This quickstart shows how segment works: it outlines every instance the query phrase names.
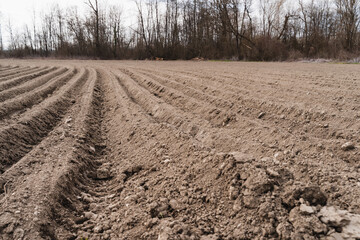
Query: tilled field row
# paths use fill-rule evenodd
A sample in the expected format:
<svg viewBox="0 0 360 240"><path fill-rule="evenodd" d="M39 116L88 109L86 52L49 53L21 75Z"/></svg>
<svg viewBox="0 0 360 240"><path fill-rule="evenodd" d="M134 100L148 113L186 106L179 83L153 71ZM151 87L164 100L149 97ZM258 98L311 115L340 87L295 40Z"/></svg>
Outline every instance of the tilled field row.
<svg viewBox="0 0 360 240"><path fill-rule="evenodd" d="M4 91L10 88L23 83L29 80L46 74L52 71L56 70L56 68L44 67L39 69L38 69L30 71L31 72L26 72L26 74L21 74L18 76L11 78L6 78L4 81L0 82L0 92Z"/></svg>
<svg viewBox="0 0 360 240"><path fill-rule="evenodd" d="M180 108L185 112L190 112L194 114L193 119L200 115L203 119L207 119L214 126L226 126L232 129L248 129L253 125L260 127L266 122L266 126L272 126L266 130L279 132L281 139L288 137L297 138L297 141L303 141L304 138L309 145L308 148L318 148L319 144L327 145L329 149L340 150L335 152L342 157L343 153L337 145L336 139L343 138L349 141L356 141L358 138L359 127L357 123L352 124L352 129L348 127L347 123L352 121L353 118L345 118L342 116L331 116L325 113L311 113L305 110L293 108L289 109L275 102L269 103L263 101L255 101L252 99L245 99L238 92L232 92L224 91L225 85L213 87L209 83L205 85L189 88L194 81L186 81L182 78L185 84L171 81L169 76L163 78L159 78L160 73L154 75L142 73L147 77L141 77L139 74L138 80L146 86L152 94L158 96L171 104ZM202 88L210 89L215 96L201 92ZM354 156L354 158L350 155L345 158L350 161L356 161L358 156ZM242 119L241 125L248 121L247 126L240 126L236 119ZM261 117L261 121L256 119L259 115L266 112L266 116ZM304 132L304 127L307 136L302 136ZM345 125L348 129L343 129ZM328 128L329 123L332 127Z"/></svg>
<svg viewBox="0 0 360 240"><path fill-rule="evenodd" d="M0 66L0 69L1 73L5 73L5 72L15 69L20 67L18 66L11 66L9 65L7 66L3 65L5 66Z"/></svg>
<svg viewBox="0 0 360 240"><path fill-rule="evenodd" d="M56 125L57 123L65 113L70 106L75 102L76 93L82 85L88 74L88 70L83 70L79 75L52 96L30 110L25 112L16 122L17 123L8 124L0 130L0 138L2 143L1 154L4 158L4 161L0 164L2 165L0 169L3 172L6 167L15 163L31 150L33 146L38 144ZM14 104L5 109L10 111L17 107ZM30 97L36 98L36 95L31 95Z"/></svg>
<svg viewBox="0 0 360 240"><path fill-rule="evenodd" d="M50 74L41 79L36 79L35 83L40 82L52 80L45 84L44 84L32 91L31 90L32 86L21 86L18 88L8 90L10 91L3 92L3 94L0 93L0 97L1 96L7 99L7 100L0 104L0 119L7 117L9 117L16 112L26 109L30 107L45 98L68 81L75 74L76 70L62 74L65 71L62 71ZM56 77L57 74L61 74L59 77Z"/></svg>
<svg viewBox="0 0 360 240"><path fill-rule="evenodd" d="M12 98L18 97L18 96L22 94L27 93L32 90L41 86L51 80L53 80L60 75L64 74L67 70L65 67L54 72L51 72L43 76L33 78L32 80L26 81L26 83L11 88L1 92L0 95L0 102L3 102Z"/></svg>
<svg viewBox="0 0 360 240"><path fill-rule="evenodd" d="M0 75L0 79L3 80L9 80L9 78L13 78L17 76L22 75L24 73L32 72L37 70L40 67L21 67L17 68L11 69L10 70L2 72Z"/></svg>
<svg viewBox="0 0 360 240"><path fill-rule="evenodd" d="M29 61L27 65L20 61L13 64L5 63L0 66L0 233L2 239L250 239L355 239L360 237L359 142L360 128L357 111L357 82L352 66L335 66L329 73L323 65L283 64L284 70L273 70L271 64L229 63L210 63L90 62L54 61L52 66ZM337 82L342 67L348 74ZM309 107L315 101L318 105ZM328 102L326 96L333 97ZM288 73L293 68L295 73Z"/></svg>

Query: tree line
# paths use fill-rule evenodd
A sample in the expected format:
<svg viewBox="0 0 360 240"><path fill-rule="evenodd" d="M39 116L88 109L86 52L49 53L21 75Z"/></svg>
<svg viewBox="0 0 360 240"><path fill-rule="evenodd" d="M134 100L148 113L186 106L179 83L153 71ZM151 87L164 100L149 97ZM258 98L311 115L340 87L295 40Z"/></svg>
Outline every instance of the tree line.
<svg viewBox="0 0 360 240"><path fill-rule="evenodd" d="M30 56L72 58L81 57L107 59L191 59L195 58L272 61L305 58L329 58L344 59L356 57L360 50L360 0L141 0L135 1L138 23L134 26L126 26L123 12L118 6L102 6L101 0L86 0L88 12L81 15L76 8L63 9L56 5L41 17L41 24L35 24L35 13L33 23L25 25L23 29L15 33L10 21L6 23L2 22L0 24L6 28L11 42L5 51L0 30L0 50L6 57L25 57Z"/></svg>

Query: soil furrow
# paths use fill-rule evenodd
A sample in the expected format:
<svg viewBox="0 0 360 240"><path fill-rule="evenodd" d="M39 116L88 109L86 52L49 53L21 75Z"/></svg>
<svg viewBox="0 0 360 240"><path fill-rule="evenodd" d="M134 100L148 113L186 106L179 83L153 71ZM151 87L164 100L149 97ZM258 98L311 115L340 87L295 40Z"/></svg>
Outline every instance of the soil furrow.
<svg viewBox="0 0 360 240"><path fill-rule="evenodd" d="M208 73L179 72L179 76L183 77L185 75L197 80L203 79L204 83L210 80L215 83L221 85L231 91L235 92L244 96L249 95L261 102L264 98L270 102L276 102L287 106L290 98L292 103L297 103L292 106L303 110L312 108L314 112L320 113L325 110L331 112L335 110L339 112L343 111L344 108L347 108L347 104L340 105L338 99L340 96L342 100L346 95L338 91L339 87L338 85L333 91L325 91L324 87L322 87L321 94L316 92L317 86L315 85L303 90L303 85L308 86L305 84L298 84L299 80L293 83L283 82L276 79L272 81L266 78L268 83L262 83L258 81L262 77L257 77L254 73L247 78L243 76L228 78L221 77L221 75L214 74L210 75ZM352 106L347 112L356 111ZM320 95L331 96L331 99ZM317 106L313 106L313 102L317 102ZM346 100L352 100L345 97ZM354 89L354 86L350 87Z"/></svg>
<svg viewBox="0 0 360 240"><path fill-rule="evenodd" d="M339 91L339 85L333 86L324 86L329 84L326 82L322 84L319 80L313 84L297 84L300 83L304 83L303 79L297 79L293 82L287 82L279 81L280 78L271 79L271 77L267 77L264 82L258 79L264 79L259 76L253 75L249 75L247 79L245 76L229 77L224 77L221 75L212 76L207 73L189 73L187 74L196 78L213 79L217 82L221 82L234 87L241 92L242 88L247 94L251 93L251 95L260 99L266 96L267 100L278 102L284 104L288 103L290 98L294 102L298 103L299 102L304 104L298 107L307 108L312 105L312 102L317 102L317 111L330 110L335 110L340 111L347 107L347 104L340 105L337 99L345 96L344 100L349 101L351 99ZM356 92L360 89L353 86L357 82L352 80L350 88ZM350 113L352 111L356 111L356 109L349 108L346 110ZM320 91L317 90L319 85L322 86ZM324 96L331 96L331 98L326 97ZM271 92L273 94L267 94ZM348 95L352 97L352 94Z"/></svg>
<svg viewBox="0 0 360 240"><path fill-rule="evenodd" d="M0 71L1 73L5 73L12 70L20 68L20 66L2 66L1 70Z"/></svg>
<svg viewBox="0 0 360 240"><path fill-rule="evenodd" d="M44 137L51 131L62 118L71 105L72 105L76 102L75 97L78 93L80 88L86 80L88 75L88 70L80 72L80 74L61 89L56 95L52 96L41 104L40 104L30 112L19 119L17 123L6 127L0 130L0 141L1 145L0 152L0 158L3 159L0 168L0 172L4 172L7 168L15 163L31 150L35 145L39 144Z"/></svg>
<svg viewBox="0 0 360 240"><path fill-rule="evenodd" d="M318 122L312 122L315 120L306 114L304 121L299 121L299 116L292 116L292 114L286 113L286 109L274 103L270 105L263 102L258 104L241 100L239 104L239 99L236 95L227 93L222 94L220 89L216 95L221 96L221 99L208 98L208 104L214 104L213 111L202 111L198 104L190 103L184 105L184 101L192 101L189 99L196 98L202 102L205 95L198 92L190 91L192 97L187 98L180 96L182 92L174 93L168 90L164 86L155 84L149 80L144 79L145 83L143 86L152 89L151 92L166 99L172 103L186 111L191 110L196 114L202 114L204 118L214 123L218 126L227 125L232 122L228 127L236 129L246 127L243 121L249 121L248 127L255 125L262 126L265 120L270 129L261 132L266 135L268 131L274 131L283 136L290 136L298 142L304 139L308 142L308 147L321 152L331 152L338 157L346 158L351 162L356 162L357 156L348 155L344 157L344 152L339 149L338 142L339 134L348 141L356 141L357 137L355 132L348 129L345 131L334 124L329 128ZM257 118L262 111L266 112L266 116L260 122ZM159 81L163 84L167 81L159 78L150 74L150 79L155 79ZM180 87L180 91L188 92L190 90L185 87ZM322 121L326 122L330 117L323 116ZM298 109L293 109L292 112L298 112ZM210 90L212 86L205 87ZM182 85L175 85L176 88ZM318 148L320 145L325 147ZM143 74L149 77L149 74ZM189 82L185 85L191 85ZM278 116L280 114L285 117ZM185 81L183 78L181 81Z"/></svg>
<svg viewBox="0 0 360 240"><path fill-rule="evenodd" d="M98 72L92 69L89 83L86 87L81 102L77 107L81 107L81 112L76 116L74 116L74 131L76 144L76 148L67 161L74 162L74 166L68 168L69 174L63 174L55 187L63 190L61 193L57 192L53 192L53 205L51 206L51 218L54 223L64 223L62 224L54 224L55 228L52 234L57 239L69 239L82 238L78 231L81 227L81 223L90 220L83 215L89 207L89 192L101 194L98 188L110 179L98 179L97 171L106 164L105 149L106 151L105 138L102 131L103 111L103 95L101 87L101 82ZM49 234L45 231L44 234Z"/></svg>
<svg viewBox="0 0 360 240"><path fill-rule="evenodd" d="M119 79L131 99L135 100L134 102L143 107L146 112L159 122L165 122L170 124L209 147L216 147L221 149L220 152L224 151L228 151L236 146L237 141L241 141L249 136L248 144L256 148L262 152L272 152L276 149L284 148L283 143L288 145L296 142L296 138L287 132L281 132L275 127L264 127L258 119L257 121L245 118L246 119L239 118L236 126L237 132L235 132L230 128L224 128L212 127L204 121L202 120L201 116L196 116L184 110L180 110L154 96L148 92L146 93L130 82L128 83L124 82L125 77L120 77ZM225 122L225 125L230 123L226 121L229 117L224 118L220 117L221 127ZM274 145L273 142L277 142L286 137L287 141ZM250 139L254 132L257 132L258 137ZM158 101L157 104L161 103L161 108L156 106L153 102ZM181 115L183 121L177 122L177 121ZM274 133L278 134L274 140ZM253 129L249 133L249 129Z"/></svg>
<svg viewBox="0 0 360 240"><path fill-rule="evenodd" d="M17 75L25 73L29 71L33 71L39 69L39 67L33 67L26 66L17 68L13 69L10 69L9 71L1 73L0 76L0 81L8 80L8 78L10 79L14 77L12 76L19 76Z"/></svg>
<svg viewBox="0 0 360 240"><path fill-rule="evenodd" d="M130 82L126 82L125 77L117 74L119 86L116 86L116 79L112 80L113 85L106 87L114 91L117 100L109 106L113 106L107 111L112 116L117 116L114 120L107 123L110 128L118 125L117 119L122 119L123 124L122 129L107 131L120 144L113 144L114 148L110 153L109 157L120 151L122 160L118 172L123 173L117 176L121 192L112 193L107 199L107 209L103 213L101 203L94 199L94 195L85 196L91 203L87 214L91 219L84 222L80 237L103 237L110 236L115 239L137 239L141 238L148 239L154 239L167 220L179 219L179 216L188 216L179 227L189 228L185 234L193 235L193 238L198 239L201 233L189 227L193 225L201 225L205 222L188 213L195 211L200 215L206 215L206 212L216 210L218 204L206 201L205 195L195 193L203 190L196 190L199 182L208 181L209 176L213 177L213 181L223 182L213 186L209 181L207 189L217 188L217 192L226 192L228 185L224 183L224 178L216 179L217 173L199 163L205 154L209 155L210 149L197 142L189 141L189 137L171 126L149 120L149 116L143 101L138 98L139 95ZM195 195L191 205L187 205L187 209L178 208L174 205L168 206L169 199L173 203L178 201L182 202L180 194L172 187L174 182L182 182L188 184L182 187L195 190L191 194ZM217 219L207 216L205 221L210 221L212 226L221 226L221 222L226 221L226 217ZM203 171L196 171L186 172L185 168L192 167L198 164L197 169ZM121 216L122 222L115 222L111 216ZM149 96L143 93L142 98L149 102ZM149 202L146 197L150 192L152 197ZM194 159L187 162L187 158ZM165 192L164 188L170 190ZM120 85L123 91L119 90ZM131 208L131 212L126 211ZM111 95L108 91L107 96ZM165 175L169 177L161 177Z"/></svg>
<svg viewBox="0 0 360 240"><path fill-rule="evenodd" d="M53 78L48 82L40 87L32 91L26 92L22 95L18 95L15 99L11 99L0 104L0 120L3 120L5 118L10 118L14 113L18 113L20 111L26 111L34 105L38 104L42 101L47 98L52 94L56 92L60 87L64 85L78 72L74 70L58 77ZM9 124L9 120L7 120L5 124Z"/></svg>
<svg viewBox="0 0 360 240"><path fill-rule="evenodd" d="M131 75L127 75L127 73L117 73L120 84L124 87L126 92L129 94L129 98L132 99L136 103L142 106L142 108L155 119L161 122L165 122L171 124L187 133L195 134L199 129L195 125L206 127L210 127L206 120L200 119L186 112L181 111L173 106L166 103L161 99L157 97L152 94L145 88L140 85L135 81Z"/></svg>
<svg viewBox="0 0 360 240"><path fill-rule="evenodd" d="M22 71L17 73L18 74L10 75L12 76L1 77L0 82L5 82L16 78L21 77L25 75L32 74L38 72L40 70L44 70L50 68L48 67L29 67L29 69L27 70Z"/></svg>
<svg viewBox="0 0 360 240"><path fill-rule="evenodd" d="M275 125L273 124L274 119L271 115L262 120L269 122L270 126L273 125L269 130L264 129L261 131L264 136L262 136L262 142L266 139L271 139L274 132L280 141L283 137L279 133L283 132L283 136L287 136L296 141L289 141L283 142L287 145L279 145L275 140L276 144L263 142L264 146L268 146L270 148L281 149L288 148L289 145L293 145L293 151L296 151L298 143L305 141L309 149L319 152L319 155L324 154L329 154L333 157L341 159L347 159L348 162L356 163L357 154L347 153L341 150L339 146L341 141L337 140L339 137L338 132L349 141L350 140L356 141L357 138L355 132L345 135L341 133L341 129L337 129L330 131L328 128L324 128L321 124L315 122L315 123L310 122L305 124L296 120L296 116L292 119L287 120L275 118ZM238 129L253 129L254 126L250 126L253 121L250 121L250 125L244 125L243 122L246 118L240 117L238 120L239 124L232 125L233 128ZM245 105L245 110L249 112L253 119L257 119L257 115L254 116L254 112L258 115L262 109L252 109L255 107L250 108ZM284 125L283 131L279 124ZM250 135L254 133L243 133L246 135ZM313 153L312 155L305 157L314 157ZM269 108L264 107L268 112ZM287 122L287 126L283 124ZM252 132L256 132L256 130L252 130ZM270 135L265 132L270 132ZM274 108L278 110L277 106Z"/></svg>
<svg viewBox="0 0 360 240"><path fill-rule="evenodd" d="M72 71L66 68L61 68L55 72L51 72L43 76L38 77L19 85L4 91L0 92L0 102L3 102L11 98L17 97L18 96L26 92L32 91L32 90L41 86L54 78L57 78L67 73L65 72L69 72Z"/></svg>
<svg viewBox="0 0 360 240"><path fill-rule="evenodd" d="M171 80L147 73L141 72L142 75L146 76L145 78L140 80L144 82L145 86L150 89L153 94L165 99L185 111L190 111L196 115L200 114L215 126L220 127L228 124L233 121L236 114L233 113L234 103L203 93L196 89L185 87L185 86Z"/></svg>
<svg viewBox="0 0 360 240"><path fill-rule="evenodd" d="M15 78L11 80L5 81L0 83L0 92L1 92L17 85L21 84L26 81L39 77L48 73L56 70L57 68L58 67L48 68L50 67L46 67L42 69L37 71L34 73L27 75Z"/></svg>
<svg viewBox="0 0 360 240"><path fill-rule="evenodd" d="M98 72L97 75L97 81L93 88L93 98L91 104L92 108L88 115L87 128L87 134L83 140L86 145L83 145L83 152L79 153L77 158L82 160L86 166L82 172L82 176L76 178L76 184L73 185L73 191L78 193L77 197L73 194L69 196L78 210L75 214L67 209L66 221L70 220L76 223L72 227L71 235L79 239L83 239L93 235L90 233L96 231L94 224L95 217L104 213L104 209L109 205L109 200L108 196L112 195L122 188L111 181L115 175L111 168L113 163L107 154L112 151L108 148L109 140L106 133L108 129L106 123L110 120L106 114L105 108L110 107L105 105L104 76ZM64 214L58 214L59 219L64 219ZM98 218L98 223L106 219ZM90 210L93 215L89 216ZM104 232L102 230L97 232ZM104 235L100 233L101 237ZM91 235L87 234L88 231Z"/></svg>
<svg viewBox="0 0 360 240"><path fill-rule="evenodd" d="M76 209L72 208L69 198L77 200L77 182L89 172L94 165L91 161L93 153L90 148L95 140L93 138L96 131L99 131L98 125L95 125L93 115L98 102L93 97L97 80L95 69L90 69L90 73L87 69L86 74L82 74L81 79L85 81L78 86L75 86L80 95L78 100L68 111L65 118L55 129L51 131L47 137L28 154L16 164L11 167L0 177L7 182L7 191L15 193L10 195L5 193L1 200L0 217L2 223L6 223L22 230L25 229L24 233L27 238L34 239L72 239L72 221L66 222L62 221L67 214L73 215L76 214ZM13 200L18 193L22 196L26 195L31 192L30 200L25 208L22 208L22 214L17 216L16 212L17 207L13 204ZM6 232L2 227L1 231L3 236L9 239L16 236L16 232ZM38 154L43 154L43 149L48 149L47 160L37 158ZM30 167L32 171L24 173L21 172L24 166ZM48 180L38 182L39 178ZM90 159L83 158L85 153ZM46 190L46 197L42 196ZM31 217L31 221L27 220Z"/></svg>
<svg viewBox="0 0 360 240"><path fill-rule="evenodd" d="M263 118L266 120L282 122L290 122L288 128L295 124L303 126L306 125L309 132L313 133L317 136L321 136L321 138L327 138L331 139L342 131L342 135L346 134L346 139L351 140L353 137L354 131L350 132L350 129L340 128L348 122L352 122L352 118L340 115L336 121L342 121L344 124L331 124L330 120L334 121L335 119L324 111L323 112L306 110L301 107L295 105L293 106L288 106L271 101L259 100L256 101L252 98L248 96L251 91L242 93L244 94L239 94L236 89L220 84L220 81L214 81L215 85L209 85L209 79L206 80L207 84L202 84L205 80L199 81L199 79L188 80L184 78L173 78L176 80L193 86L198 89L200 89L209 94L214 94L221 97L221 101L225 103L222 107L226 107L226 103L231 101L233 110L234 111L252 118L256 118L262 112L266 112L267 117ZM323 122L323 125L332 125L332 131L326 128L322 128L319 122ZM357 129L356 124L352 129ZM167 77L172 78L168 74Z"/></svg>
<svg viewBox="0 0 360 240"><path fill-rule="evenodd" d="M135 102L133 97L120 83L118 79L103 72L104 81L105 113L105 130L107 142L106 154L108 162L98 169L98 174L104 178L108 176L113 177L109 182L103 183L91 184L92 190L83 194L83 198L87 204L84 214L76 219L80 228L77 235L77 239L87 238L102 239L138 239L145 236L144 234L147 230L143 223L143 217L147 219L151 218L147 212L148 210L143 197L147 190L151 190L156 186L146 183L138 186L139 178L144 179L157 171L153 169L164 160L160 155L154 155L154 150L158 151L162 150L163 145L172 145L170 139L174 139L181 132L173 128L169 125L164 125L153 120L143 108ZM133 208L135 201L139 204L136 210L130 213L126 213L126 208ZM113 156L119 155L119 151L121 155L119 162L114 161ZM182 137L177 138L184 140L186 145L191 144L191 141L182 139ZM132 227L125 233L126 226L131 224ZM113 216L118 216L123 220L120 222ZM122 125L122 130L117 127L120 124ZM187 151L183 151L184 155L190 153ZM153 136L157 133L162 136ZM177 149L178 146L171 146ZM137 219L142 219L140 223ZM137 154L141 151L141 155ZM156 164L152 161L155 160Z"/></svg>
<svg viewBox="0 0 360 240"><path fill-rule="evenodd" d="M202 110L200 105L192 103L186 103L190 99L178 95L182 93L175 93L167 89L163 86L154 84L151 80L137 78L134 74L124 70L126 73L131 75L132 79L151 93L153 93L157 98L161 98L168 107L168 109L172 109L173 105L182 111L171 111L171 113L165 113L166 118L171 114L178 114L184 116L186 114L192 113L188 116L189 121L185 128L185 132L190 133L191 136L196 136L196 139L202 139L203 143L210 147L216 146L221 149L224 145L227 147L219 151L221 152L233 148L235 143L233 139L250 138L253 132L258 132L256 139L247 140L248 142L265 152L271 150L284 148L283 143L274 145L273 143L274 139L273 135L276 133L276 140L287 139L286 144L295 144L299 139L295 136L287 131L280 129L275 125L271 124L265 128L263 125L263 121L258 119L252 119L248 117L240 116L236 116L236 113L231 115L232 109L226 110L223 106L218 109L224 109L224 114L215 107ZM134 102L144 106L145 110L158 121L163 122L163 118L157 118L152 111L152 109L146 107L146 103L142 102L136 94L132 96L134 92L126 90ZM198 117L215 122L217 127L211 127L192 120ZM193 107L188 108L183 106L191 106L196 105L195 112L188 111ZM214 142L209 139L217 139L221 138L221 141ZM237 129L237 134L234 134L232 129ZM141 98L147 98L144 93ZM171 120L167 123L174 124ZM220 127L227 126L226 128L218 128ZM248 129L253 129L249 133ZM174 125L177 128L182 127ZM149 102L151 100L143 100ZM191 126L191 130L189 130L189 126ZM140 82L145 81L144 84Z"/></svg>

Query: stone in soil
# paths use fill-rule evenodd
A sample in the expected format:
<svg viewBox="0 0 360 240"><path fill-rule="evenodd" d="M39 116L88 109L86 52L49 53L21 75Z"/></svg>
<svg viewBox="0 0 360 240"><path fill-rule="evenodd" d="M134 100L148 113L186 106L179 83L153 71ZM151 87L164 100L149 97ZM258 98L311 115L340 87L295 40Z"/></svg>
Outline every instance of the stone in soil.
<svg viewBox="0 0 360 240"><path fill-rule="evenodd" d="M347 142L341 146L341 149L344 151L349 151L355 149L355 145L351 142Z"/></svg>
<svg viewBox="0 0 360 240"><path fill-rule="evenodd" d="M306 204L301 204L300 207L300 212L305 215L310 215L314 213L315 213L316 209L315 208L311 206L307 206Z"/></svg>
<svg viewBox="0 0 360 240"><path fill-rule="evenodd" d="M266 113L265 112L261 112L258 116L258 119L260 119L264 117Z"/></svg>
<svg viewBox="0 0 360 240"><path fill-rule="evenodd" d="M327 207L329 206L326 206L322 208L318 214L318 216L322 222L326 224L331 227L335 228L337 230L341 229L340 233L338 230L340 236L344 239L360 239L360 215L351 213L346 210L342 210L338 209L333 206Z"/></svg>

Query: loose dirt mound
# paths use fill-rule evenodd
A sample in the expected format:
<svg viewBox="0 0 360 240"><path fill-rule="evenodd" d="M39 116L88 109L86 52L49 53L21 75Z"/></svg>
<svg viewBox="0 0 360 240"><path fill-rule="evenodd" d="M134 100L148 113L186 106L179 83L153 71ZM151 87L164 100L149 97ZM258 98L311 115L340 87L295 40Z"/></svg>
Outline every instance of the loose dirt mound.
<svg viewBox="0 0 360 240"><path fill-rule="evenodd" d="M40 61L10 61L0 60L0 239L209 239L360 239L360 156L359 149L360 119L359 70L353 65L283 63L142 62Z"/></svg>

